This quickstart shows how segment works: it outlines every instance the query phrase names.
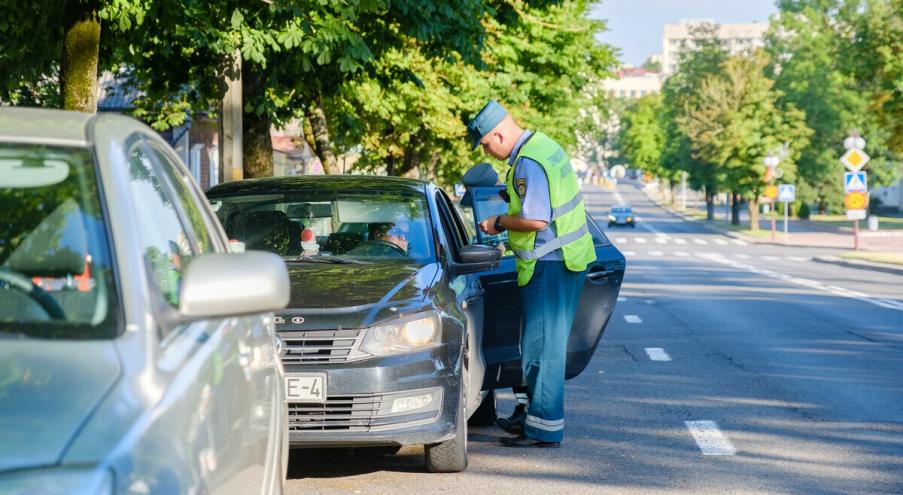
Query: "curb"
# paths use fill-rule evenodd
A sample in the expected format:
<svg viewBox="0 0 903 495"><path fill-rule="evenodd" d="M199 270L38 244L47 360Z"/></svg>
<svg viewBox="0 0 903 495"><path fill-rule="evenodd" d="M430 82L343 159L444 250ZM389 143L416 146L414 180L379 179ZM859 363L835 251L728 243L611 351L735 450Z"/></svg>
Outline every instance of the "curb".
<svg viewBox="0 0 903 495"><path fill-rule="evenodd" d="M854 268L881 272L900 275L903 275L903 267L899 267L883 264L858 260L851 260L845 259L835 256L821 256L812 258L812 261L822 263Z"/></svg>

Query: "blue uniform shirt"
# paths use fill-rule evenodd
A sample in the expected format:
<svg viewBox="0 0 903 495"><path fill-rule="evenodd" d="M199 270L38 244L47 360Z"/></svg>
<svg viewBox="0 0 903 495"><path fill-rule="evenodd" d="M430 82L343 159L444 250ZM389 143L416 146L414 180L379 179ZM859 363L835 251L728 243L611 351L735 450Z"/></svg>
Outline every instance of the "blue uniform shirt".
<svg viewBox="0 0 903 495"><path fill-rule="evenodd" d="M537 232L535 245L536 249L556 237L556 230L551 221L551 215L552 211L548 181L545 171L539 163L527 157L523 157L515 163L515 159L522 145L532 135L532 131L525 131L515 144L509 159L509 165L514 167L514 181L516 185L520 179L526 184L524 195L518 191L522 204L521 217L526 219L544 221L549 224L547 228ZM556 250L540 258L541 261L558 260L563 260L560 250Z"/></svg>

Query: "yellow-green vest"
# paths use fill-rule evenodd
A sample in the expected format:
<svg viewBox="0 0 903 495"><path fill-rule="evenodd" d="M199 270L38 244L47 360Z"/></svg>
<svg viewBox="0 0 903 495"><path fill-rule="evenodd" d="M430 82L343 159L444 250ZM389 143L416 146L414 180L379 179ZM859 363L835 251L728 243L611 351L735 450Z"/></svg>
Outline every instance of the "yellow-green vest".
<svg viewBox="0 0 903 495"><path fill-rule="evenodd" d="M569 159L563 148L547 135L537 131L521 147L514 161L515 166L522 157L528 157L541 165L547 175L552 211L551 219L556 229L556 237L538 248L535 247L536 232L521 232L509 231L509 243L516 256L516 263L518 286L525 286L531 279L535 269L536 260L560 248L564 262L569 270L578 272L586 269L587 265L596 260L593 241L586 222L586 215L577 180ZM515 216L519 215L522 209L520 197L516 190L513 167L510 168L506 182L506 186L509 197L508 215Z"/></svg>

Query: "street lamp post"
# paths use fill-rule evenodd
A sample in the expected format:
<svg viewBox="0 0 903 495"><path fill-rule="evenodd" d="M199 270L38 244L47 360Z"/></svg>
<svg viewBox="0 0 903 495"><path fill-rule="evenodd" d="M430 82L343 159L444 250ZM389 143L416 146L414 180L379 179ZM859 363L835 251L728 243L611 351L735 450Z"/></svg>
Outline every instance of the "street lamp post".
<svg viewBox="0 0 903 495"><path fill-rule="evenodd" d="M772 185L778 173L779 173L777 167L780 162L780 158L773 153L769 153L763 160L767 168L766 177L766 183ZM775 241L776 235L776 202L775 198L771 198L771 210L770 214L771 226L771 239ZM786 219L785 221L785 238L786 236ZM785 206L785 216L786 214L786 208Z"/></svg>

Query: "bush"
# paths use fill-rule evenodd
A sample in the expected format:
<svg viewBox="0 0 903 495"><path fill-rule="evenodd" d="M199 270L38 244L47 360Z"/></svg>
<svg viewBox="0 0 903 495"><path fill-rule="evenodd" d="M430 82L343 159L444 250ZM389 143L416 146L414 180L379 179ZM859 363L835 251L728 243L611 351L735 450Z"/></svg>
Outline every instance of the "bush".
<svg viewBox="0 0 903 495"><path fill-rule="evenodd" d="M798 216L800 219L804 219L808 220L810 217L810 208L807 202L802 202L798 210Z"/></svg>

